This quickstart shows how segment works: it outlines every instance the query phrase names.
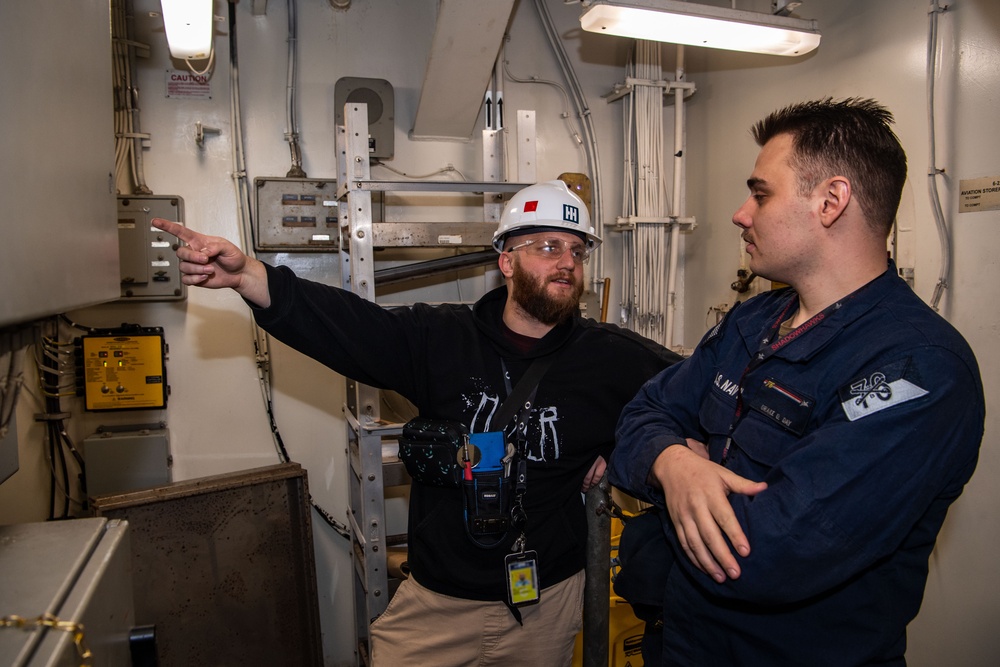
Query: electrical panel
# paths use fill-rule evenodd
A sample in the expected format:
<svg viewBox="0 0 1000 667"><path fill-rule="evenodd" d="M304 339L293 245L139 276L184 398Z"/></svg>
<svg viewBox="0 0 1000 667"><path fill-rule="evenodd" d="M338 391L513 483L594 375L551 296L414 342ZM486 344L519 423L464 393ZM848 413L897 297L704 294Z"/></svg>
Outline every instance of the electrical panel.
<svg viewBox="0 0 1000 667"><path fill-rule="evenodd" d="M338 251L340 247L340 220L336 180L287 178L269 178L259 177L254 180L256 200L256 223L255 248L259 251ZM380 222L383 218L381 192L373 192L372 196L373 218Z"/></svg>
<svg viewBox="0 0 1000 667"><path fill-rule="evenodd" d="M168 389L165 366L166 348L162 327L143 327L125 325L118 329L97 330L76 340L77 368L77 395L84 397L84 408L89 411L101 411L166 408Z"/></svg>
<svg viewBox="0 0 1000 667"><path fill-rule="evenodd" d="M392 158L394 151L394 92L390 83L383 79L344 77L335 82L335 118L337 127L345 124L343 114L344 105L348 103L363 103L367 105L369 158Z"/></svg>
<svg viewBox="0 0 1000 667"><path fill-rule="evenodd" d="M177 238L151 226L152 218L160 218L183 223L183 200L176 196L130 195L118 197L118 233L120 256L121 301L174 301L186 298L186 286L182 284L180 278L179 261L176 256Z"/></svg>
<svg viewBox="0 0 1000 667"><path fill-rule="evenodd" d="M138 425L114 427L99 427L98 432L84 439L83 448L86 465L85 471L87 494L91 497L148 489L171 483L172 458L169 447L169 432L162 423L148 426Z"/></svg>

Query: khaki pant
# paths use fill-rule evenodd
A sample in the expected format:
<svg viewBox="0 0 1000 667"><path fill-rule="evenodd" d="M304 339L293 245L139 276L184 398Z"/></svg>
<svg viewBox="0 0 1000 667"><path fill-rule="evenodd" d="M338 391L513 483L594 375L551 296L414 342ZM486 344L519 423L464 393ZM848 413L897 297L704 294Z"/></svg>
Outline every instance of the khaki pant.
<svg viewBox="0 0 1000 667"><path fill-rule="evenodd" d="M468 600L441 595L424 588L411 578L403 581L383 614L374 621L370 628L373 667L402 667L415 666L456 667L497 665L514 666L518 665L555 667L571 665L575 638L581 629L585 574L581 571L568 579L543 590L538 604L520 608L524 626L519 625L505 603Z"/></svg>

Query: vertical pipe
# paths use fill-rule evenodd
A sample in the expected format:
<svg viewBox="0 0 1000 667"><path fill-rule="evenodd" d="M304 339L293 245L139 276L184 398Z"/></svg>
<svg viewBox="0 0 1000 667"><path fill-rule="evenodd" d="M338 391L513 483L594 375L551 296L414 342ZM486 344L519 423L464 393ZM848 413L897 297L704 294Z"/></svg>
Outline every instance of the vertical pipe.
<svg viewBox="0 0 1000 667"><path fill-rule="evenodd" d="M134 21L134 8L131 0L126 0L125 5L126 32L124 37L130 43L126 46L128 74L126 95L128 100L129 113L131 117L132 151L134 170L135 194L152 194L152 191L145 182L144 171L138 89L132 78L136 72L135 53L135 48L131 43L135 36Z"/></svg>
<svg viewBox="0 0 1000 667"><path fill-rule="evenodd" d="M297 60L297 13L296 0L288 0L287 4L288 16L288 40L286 91L286 130L285 138L289 145L291 166L285 177L292 178L305 178L306 174L302 167L302 160L298 134L297 117L297 88L296 84Z"/></svg>
<svg viewBox="0 0 1000 667"><path fill-rule="evenodd" d="M583 646L582 667L607 667L609 656L610 555L610 517L607 500L610 491L606 475L600 482L585 493L586 510L588 519L586 575L584 599Z"/></svg>
<svg viewBox="0 0 1000 667"><path fill-rule="evenodd" d="M494 125L493 129L500 130L504 129L505 120L504 119L503 84L503 69L504 47L502 42L497 58L495 62L493 80L494 120Z"/></svg>
<svg viewBox="0 0 1000 667"><path fill-rule="evenodd" d="M666 333L665 346L669 348L673 346L676 302L676 280L679 250L679 218L683 215L681 210L683 174L685 161L683 153L684 120L683 99L685 90L681 87L674 87L675 102L673 186L671 209L671 213L667 293ZM677 45L675 84L681 84L685 79L684 60L684 45Z"/></svg>

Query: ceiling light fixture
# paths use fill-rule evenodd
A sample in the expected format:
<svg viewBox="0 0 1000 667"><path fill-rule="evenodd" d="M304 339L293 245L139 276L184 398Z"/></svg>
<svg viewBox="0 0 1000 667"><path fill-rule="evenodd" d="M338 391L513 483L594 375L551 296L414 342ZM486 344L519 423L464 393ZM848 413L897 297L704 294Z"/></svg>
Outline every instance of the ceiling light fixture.
<svg viewBox="0 0 1000 667"><path fill-rule="evenodd" d="M172 57L183 60L203 60L210 57L212 49L213 23L213 0L161 0L161 9L170 53Z"/></svg>
<svg viewBox="0 0 1000 667"><path fill-rule="evenodd" d="M819 45L820 37L816 21L769 14L718 7L676 0L583 0L584 10L580 19L583 30L632 38L730 50L786 56L798 56L812 51Z"/></svg>

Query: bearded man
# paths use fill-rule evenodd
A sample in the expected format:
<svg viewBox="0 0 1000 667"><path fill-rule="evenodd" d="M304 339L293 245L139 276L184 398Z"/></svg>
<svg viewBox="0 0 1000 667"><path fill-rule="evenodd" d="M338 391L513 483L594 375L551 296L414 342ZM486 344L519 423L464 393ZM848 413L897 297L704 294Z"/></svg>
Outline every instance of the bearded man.
<svg viewBox="0 0 1000 667"><path fill-rule="evenodd" d="M249 257L227 240L203 235L159 218L152 224L186 242L177 251L185 285L233 289L245 299L259 325L282 342L356 381L398 392L415 404L422 418L461 423L473 437L495 435L505 444L520 495L509 506L500 504L502 516L476 516L484 511L466 489L413 479L409 501L408 558L411 573L370 628L372 658L375 665L432 664L436 665L503 664L571 665L575 637L581 629L587 521L581 491L602 478L619 413L645 381L680 358L676 354L629 331L579 316L585 264L599 241L584 202L559 180L522 188L506 206L493 242L505 284L485 294L474 306L417 304L389 310L347 291L296 277L289 268L271 266ZM501 405L533 367L531 394L511 420L499 419ZM474 487L484 478L469 466L464 477ZM499 496L510 497L512 486L504 478ZM527 572L531 585L513 590Z"/></svg>

